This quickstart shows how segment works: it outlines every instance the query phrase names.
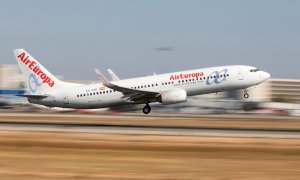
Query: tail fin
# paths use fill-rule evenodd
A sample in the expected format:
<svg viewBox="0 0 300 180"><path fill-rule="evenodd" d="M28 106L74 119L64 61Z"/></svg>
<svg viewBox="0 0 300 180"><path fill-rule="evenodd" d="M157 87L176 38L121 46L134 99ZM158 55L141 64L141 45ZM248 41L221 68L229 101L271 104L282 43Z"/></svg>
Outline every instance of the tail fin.
<svg viewBox="0 0 300 180"><path fill-rule="evenodd" d="M32 94L45 94L45 93L57 88L63 83L54 76L45 68L33 57L27 52L23 49L16 49L15 48L14 53L15 56L21 71L25 78L25 80L29 89L29 93Z"/></svg>

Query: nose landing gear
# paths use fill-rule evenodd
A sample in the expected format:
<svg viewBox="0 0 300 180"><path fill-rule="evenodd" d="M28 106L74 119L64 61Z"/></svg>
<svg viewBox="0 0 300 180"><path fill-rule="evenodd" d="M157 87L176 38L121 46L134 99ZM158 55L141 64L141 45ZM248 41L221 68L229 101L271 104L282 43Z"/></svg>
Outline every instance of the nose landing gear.
<svg viewBox="0 0 300 180"><path fill-rule="evenodd" d="M149 114L151 112L151 108L147 102L146 105L143 109L143 113L145 114Z"/></svg>
<svg viewBox="0 0 300 180"><path fill-rule="evenodd" d="M249 94L248 94L247 90L244 90L244 98L249 98Z"/></svg>

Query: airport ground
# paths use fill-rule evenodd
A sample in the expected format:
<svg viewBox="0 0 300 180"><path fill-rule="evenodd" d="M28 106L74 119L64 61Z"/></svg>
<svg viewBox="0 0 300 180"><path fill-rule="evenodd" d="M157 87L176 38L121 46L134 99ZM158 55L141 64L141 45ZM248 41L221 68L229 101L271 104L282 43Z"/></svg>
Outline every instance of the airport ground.
<svg viewBox="0 0 300 180"><path fill-rule="evenodd" d="M234 116L230 115L222 116L207 116L187 117L183 115L179 117L154 116L145 118L138 115L99 115L57 114L13 114L1 113L0 118L0 179L134 179L218 179L222 180L231 179L298 179L300 175L300 120L286 117L246 116Z"/></svg>

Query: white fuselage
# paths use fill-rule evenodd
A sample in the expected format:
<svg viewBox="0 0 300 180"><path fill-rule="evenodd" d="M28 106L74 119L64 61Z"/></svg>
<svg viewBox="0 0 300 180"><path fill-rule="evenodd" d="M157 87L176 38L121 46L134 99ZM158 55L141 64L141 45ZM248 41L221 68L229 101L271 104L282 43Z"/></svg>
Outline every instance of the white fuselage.
<svg viewBox="0 0 300 180"><path fill-rule="evenodd" d="M186 71L141 77L116 81L112 81L113 84L124 87L137 90L160 93L177 89L185 89L187 96L191 96L212 93L238 89L245 89L259 84L268 79L271 76L267 73L250 66L243 66L235 65L233 66L225 66L215 67ZM40 104L51 107L75 108L84 109L101 108L121 105L126 104L132 104L152 102L156 100L134 101L128 100L128 98L121 92L110 89L106 87L101 83L84 85L78 84L73 84L65 88L52 90L47 93L48 97L43 99L38 99L30 98L29 101L33 103Z"/></svg>

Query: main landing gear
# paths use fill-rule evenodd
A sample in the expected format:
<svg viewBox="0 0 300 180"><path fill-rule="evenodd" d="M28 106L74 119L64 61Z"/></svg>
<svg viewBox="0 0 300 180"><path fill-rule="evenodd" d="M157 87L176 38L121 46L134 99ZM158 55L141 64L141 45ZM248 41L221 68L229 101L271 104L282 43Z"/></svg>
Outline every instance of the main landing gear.
<svg viewBox="0 0 300 180"><path fill-rule="evenodd" d="M244 90L244 98L249 98L249 94L248 94L247 90Z"/></svg>
<svg viewBox="0 0 300 180"><path fill-rule="evenodd" d="M149 114L151 112L151 108L147 102L146 105L143 109L143 113L145 114Z"/></svg>

